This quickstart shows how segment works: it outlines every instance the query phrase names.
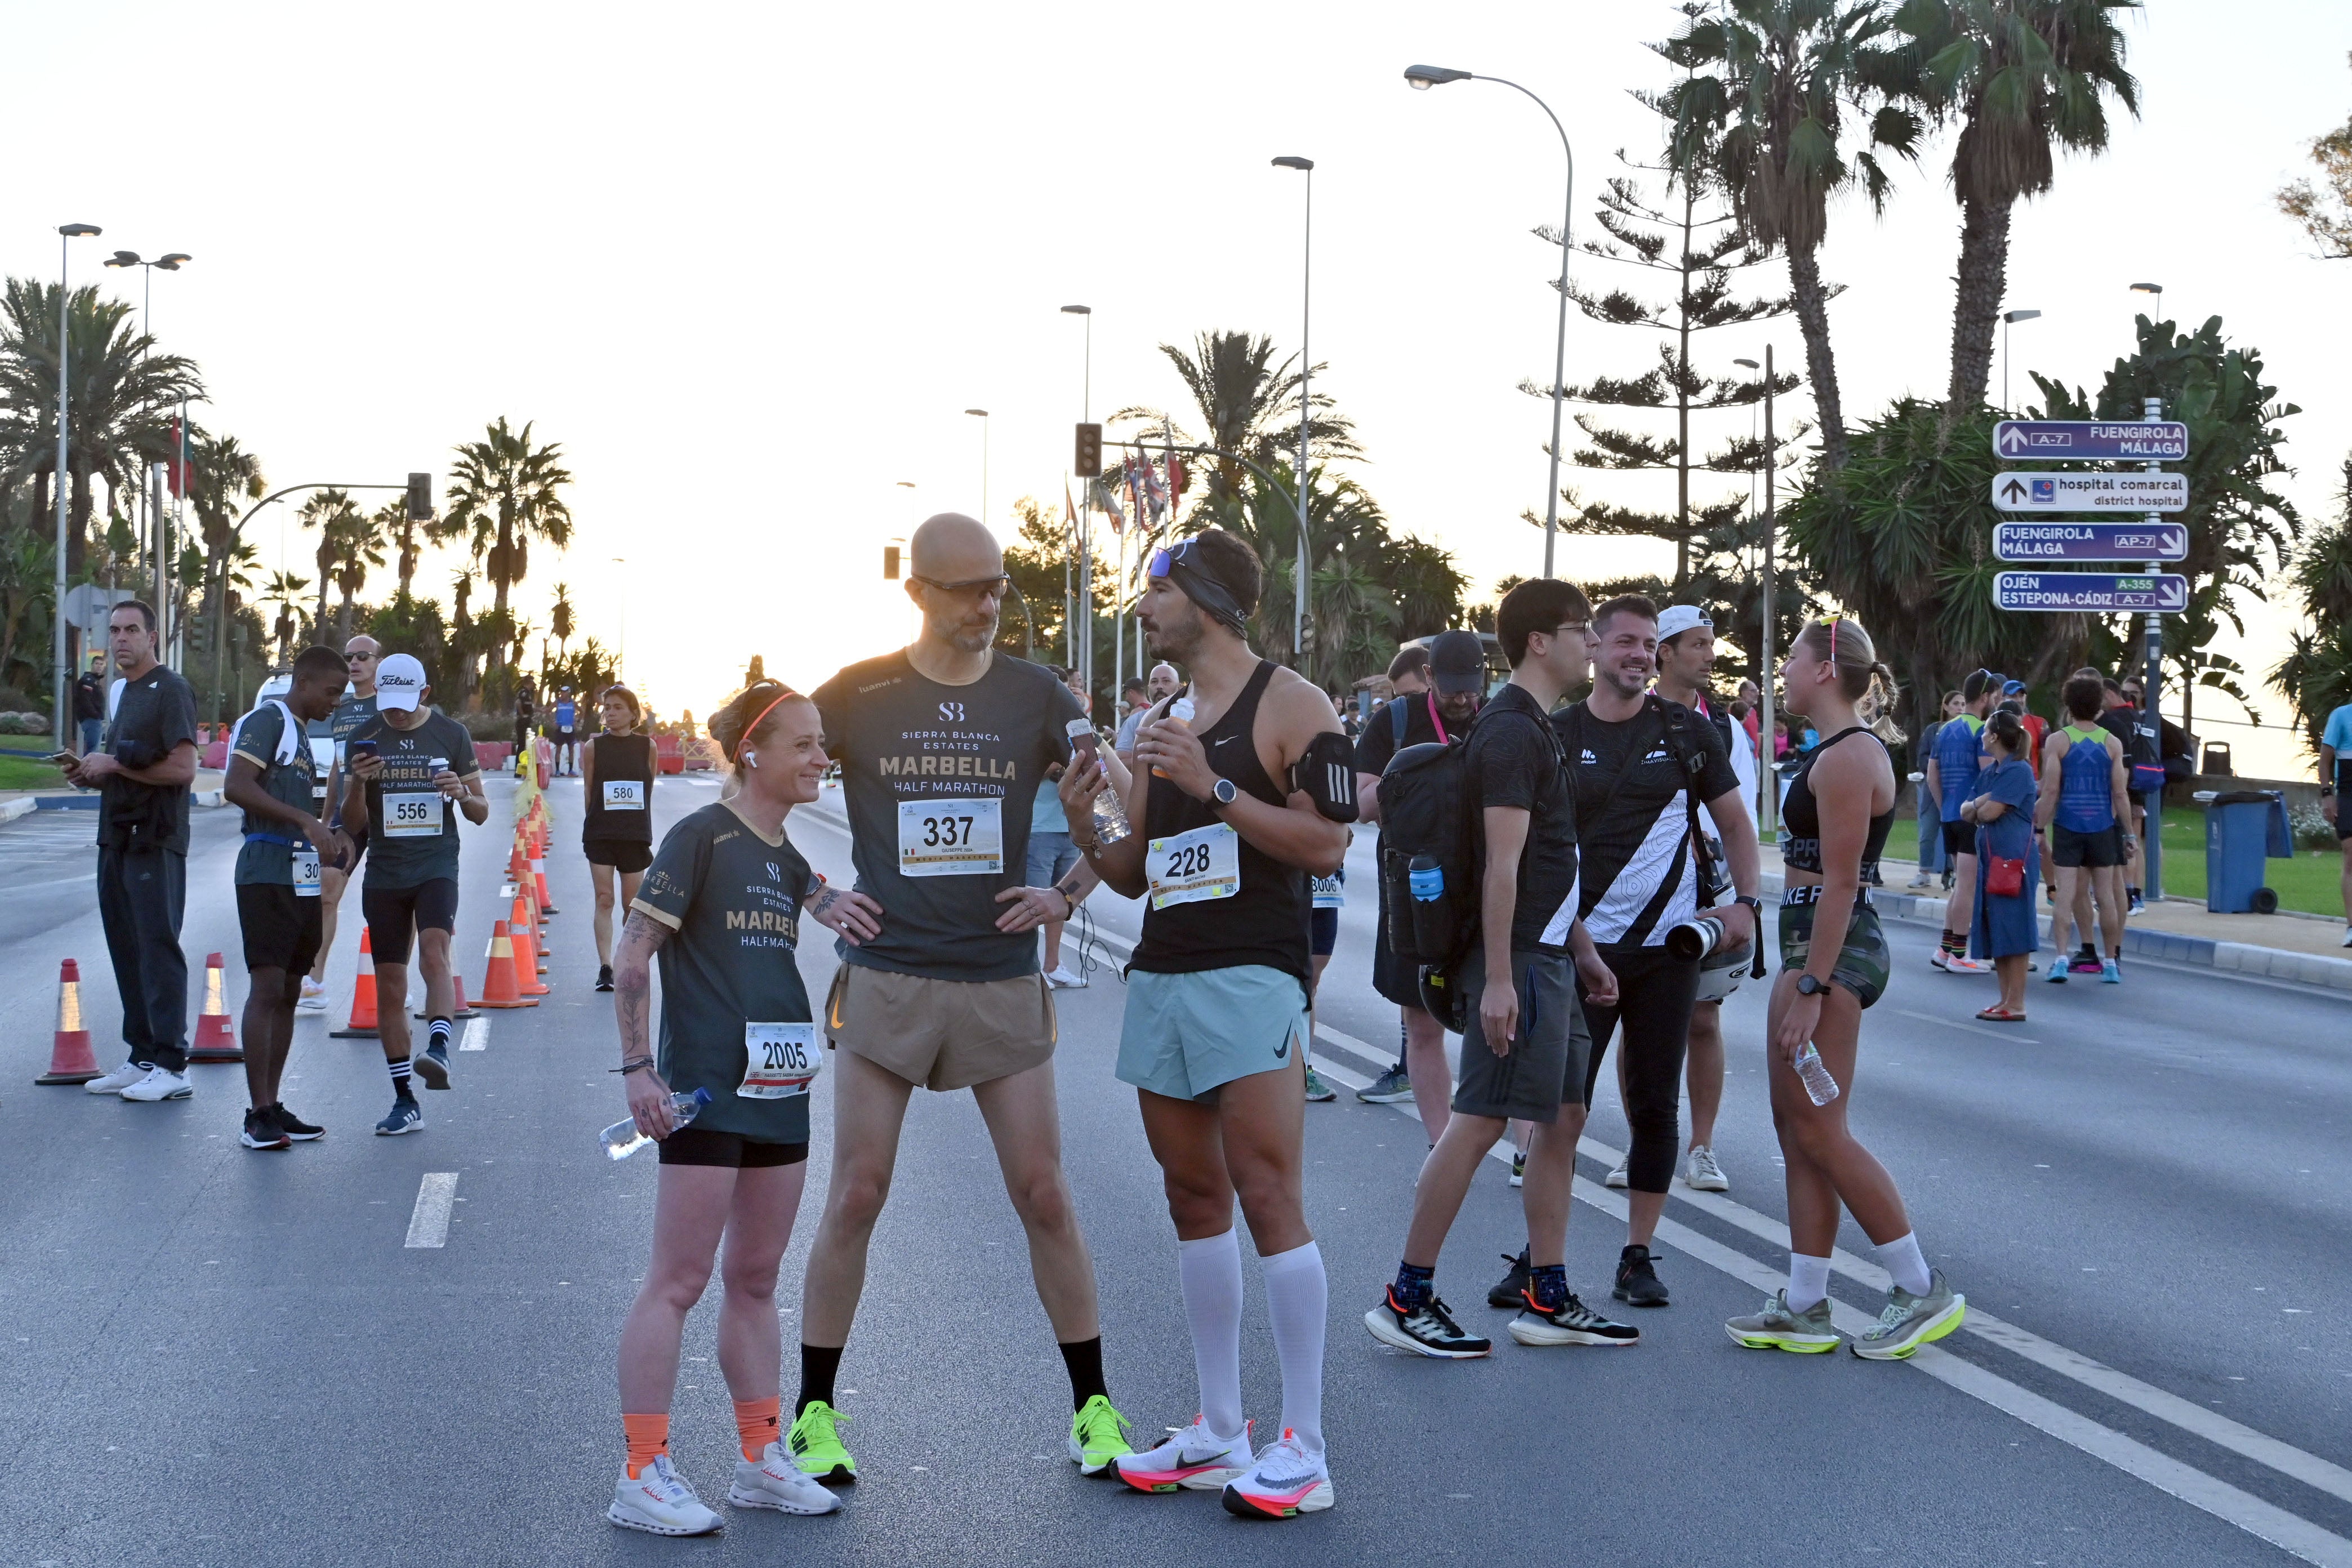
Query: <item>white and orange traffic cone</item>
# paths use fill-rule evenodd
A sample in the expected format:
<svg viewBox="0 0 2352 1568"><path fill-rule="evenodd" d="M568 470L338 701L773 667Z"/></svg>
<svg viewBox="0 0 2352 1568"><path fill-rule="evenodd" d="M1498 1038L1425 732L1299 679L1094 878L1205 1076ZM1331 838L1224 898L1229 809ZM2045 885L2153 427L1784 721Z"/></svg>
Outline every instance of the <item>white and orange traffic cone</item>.
<svg viewBox="0 0 2352 1568"><path fill-rule="evenodd" d="M451 977L454 994L454 1009L450 1016L453 1021L464 1021L476 1016L467 1001L462 973L457 972L454 964ZM412 1015L415 1019L427 1019L430 1014L420 1008Z"/></svg>
<svg viewBox="0 0 2352 1568"><path fill-rule="evenodd" d="M90 1037L82 1018L79 993L79 979L77 961L66 958L61 964L59 998L50 1070L36 1079L37 1086L82 1085L103 1075L93 1055Z"/></svg>
<svg viewBox="0 0 2352 1568"><path fill-rule="evenodd" d="M331 1038L375 1038L379 1037L378 999L370 931L363 926L359 959L360 965L349 1024L345 1029L331 1031ZM404 996L396 1005L405 1005Z"/></svg>
<svg viewBox="0 0 2352 1568"><path fill-rule="evenodd" d="M488 964L481 997L474 1004L478 1008L491 1009L520 1008L538 1005L536 998L522 998L518 990L516 957L508 921L500 921L495 923L488 952Z"/></svg>
<svg viewBox="0 0 2352 1568"><path fill-rule="evenodd" d="M188 1055L192 1063L232 1063L244 1061L245 1055L236 1037L232 1022L226 1011L223 954L216 952L207 955L205 1001Z"/></svg>

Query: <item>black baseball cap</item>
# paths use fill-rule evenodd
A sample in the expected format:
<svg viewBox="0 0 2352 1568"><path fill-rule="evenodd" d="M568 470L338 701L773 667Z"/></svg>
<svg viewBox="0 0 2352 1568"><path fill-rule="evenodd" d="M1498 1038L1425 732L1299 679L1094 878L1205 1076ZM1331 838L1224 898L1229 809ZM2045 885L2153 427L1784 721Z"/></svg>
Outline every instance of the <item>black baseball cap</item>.
<svg viewBox="0 0 2352 1568"><path fill-rule="evenodd" d="M1440 633L1429 642L1432 683L1439 695L1453 695L1467 692L1484 692L1488 679L1484 646L1476 633L1457 630Z"/></svg>

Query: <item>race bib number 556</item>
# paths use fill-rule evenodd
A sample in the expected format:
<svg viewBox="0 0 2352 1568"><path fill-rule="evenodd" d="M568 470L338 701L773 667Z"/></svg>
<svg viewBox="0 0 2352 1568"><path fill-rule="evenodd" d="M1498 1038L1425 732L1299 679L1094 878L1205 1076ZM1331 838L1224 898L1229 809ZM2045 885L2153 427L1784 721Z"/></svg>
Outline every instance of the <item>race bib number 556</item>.
<svg viewBox="0 0 2352 1568"><path fill-rule="evenodd" d="M1234 897L1240 889L1239 837L1229 824L1216 823L1168 837L1150 839L1147 847L1146 868L1152 909L1161 909L1178 904Z"/></svg>
<svg viewBox="0 0 2352 1568"><path fill-rule="evenodd" d="M1003 868L1001 801L992 797L946 800L903 801L898 805L898 868L908 878L1001 873Z"/></svg>
<svg viewBox="0 0 2352 1568"><path fill-rule="evenodd" d="M436 837L442 834L444 826L443 797L437 791L424 793L383 794L384 832L388 837Z"/></svg>

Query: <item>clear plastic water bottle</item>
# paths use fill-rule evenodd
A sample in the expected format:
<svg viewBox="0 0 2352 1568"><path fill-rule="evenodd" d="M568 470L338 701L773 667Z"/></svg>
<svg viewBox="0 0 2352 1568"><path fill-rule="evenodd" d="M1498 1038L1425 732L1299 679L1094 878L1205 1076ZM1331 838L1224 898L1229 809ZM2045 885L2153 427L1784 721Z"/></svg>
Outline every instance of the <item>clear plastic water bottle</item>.
<svg viewBox="0 0 2352 1568"><path fill-rule="evenodd" d="M1171 704L1165 715L1166 720L1181 724L1190 730L1196 711L1194 701L1190 694L1177 697ZM1162 770L1156 766L1150 770L1154 777L1167 777Z"/></svg>
<svg viewBox="0 0 2352 1568"><path fill-rule="evenodd" d="M1813 1044L1809 1041L1796 1059L1795 1066L1809 1096L1816 1106L1825 1106L1836 1100L1841 1092L1840 1086L1827 1068Z"/></svg>
<svg viewBox="0 0 2352 1568"><path fill-rule="evenodd" d="M617 1161L625 1159L656 1142L643 1134L632 1116L605 1128L600 1134L600 1142L608 1159ZM679 1127L690 1123L711 1099L708 1089L698 1089L690 1093L680 1092L670 1095L670 1103Z"/></svg>
<svg viewBox="0 0 2352 1568"><path fill-rule="evenodd" d="M1131 835L1132 828L1118 788L1106 769L1107 787L1095 796L1090 808L1097 843L1105 847L1120 842ZM1070 720L1066 727L1076 760L1095 762L1099 756L1100 741L1088 721L1083 718Z"/></svg>

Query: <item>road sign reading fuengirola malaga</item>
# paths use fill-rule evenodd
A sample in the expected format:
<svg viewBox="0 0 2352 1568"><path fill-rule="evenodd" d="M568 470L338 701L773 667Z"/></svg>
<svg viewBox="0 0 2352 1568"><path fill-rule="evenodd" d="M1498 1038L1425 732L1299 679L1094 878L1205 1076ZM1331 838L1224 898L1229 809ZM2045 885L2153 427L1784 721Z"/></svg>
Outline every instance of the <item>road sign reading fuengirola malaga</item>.
<svg viewBox="0 0 2352 1568"><path fill-rule="evenodd" d="M2030 458L2057 460L2181 460L2189 455L2187 426L2177 422L2029 421L2003 420L1997 423L1992 442L1996 456L2006 458Z"/></svg>
<svg viewBox="0 0 2352 1568"><path fill-rule="evenodd" d="M2169 614L2185 612L2189 589L2186 576L2170 574L2132 575L2007 572L1995 574L1994 597L1997 607L2013 611L2070 613L2154 612Z"/></svg>
<svg viewBox="0 0 2352 1568"><path fill-rule="evenodd" d="M2018 563L2125 561L2131 562L2180 561L2186 558L2189 529L2179 523L2146 524L2084 521L2002 521L1995 526L1993 546L1997 559Z"/></svg>
<svg viewBox="0 0 2352 1568"><path fill-rule="evenodd" d="M2169 472L2000 472L1993 477L1990 492L1993 504L2001 510L2042 512L2169 512L2186 510L2189 499L2187 475Z"/></svg>

